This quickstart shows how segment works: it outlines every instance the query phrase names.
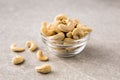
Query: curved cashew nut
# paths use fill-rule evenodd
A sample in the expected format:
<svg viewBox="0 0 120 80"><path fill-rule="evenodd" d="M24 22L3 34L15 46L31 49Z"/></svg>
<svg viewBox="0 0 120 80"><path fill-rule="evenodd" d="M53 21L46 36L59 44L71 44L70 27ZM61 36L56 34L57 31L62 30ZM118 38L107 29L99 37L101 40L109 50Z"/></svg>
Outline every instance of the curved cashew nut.
<svg viewBox="0 0 120 80"><path fill-rule="evenodd" d="M53 48L55 52L62 53L66 53L66 49L64 48L59 48L55 47L57 48L52 47L52 50Z"/></svg>
<svg viewBox="0 0 120 80"><path fill-rule="evenodd" d="M63 24L59 24L58 27L61 31L66 32L72 31L73 30L75 26L73 22L71 22L73 21L69 19L67 20L66 21L67 25Z"/></svg>
<svg viewBox="0 0 120 80"><path fill-rule="evenodd" d="M64 41L63 45L64 44L65 45L69 45L74 43L72 38L65 38Z"/></svg>
<svg viewBox="0 0 120 80"><path fill-rule="evenodd" d="M76 50L80 48L81 47L73 47L71 48L66 48L67 52L71 52Z"/></svg>
<svg viewBox="0 0 120 80"><path fill-rule="evenodd" d="M48 30L47 27L47 23L45 22L43 22L41 28L41 33L45 36L50 36L55 34L54 30Z"/></svg>
<svg viewBox="0 0 120 80"><path fill-rule="evenodd" d="M78 26L77 24L77 28L81 29L82 30L87 32L91 32L93 30L91 28L85 25L83 25L79 24Z"/></svg>
<svg viewBox="0 0 120 80"><path fill-rule="evenodd" d="M79 20L78 19L74 19L72 20L75 26L77 26L79 24Z"/></svg>
<svg viewBox="0 0 120 80"><path fill-rule="evenodd" d="M45 65L35 67L35 69L37 72L45 74L51 72L51 66L48 64L43 64Z"/></svg>
<svg viewBox="0 0 120 80"><path fill-rule="evenodd" d="M58 29L59 22L55 21L52 23L52 27L53 27L55 32L58 33L60 33L62 31Z"/></svg>
<svg viewBox="0 0 120 80"><path fill-rule="evenodd" d="M61 32L57 34L49 37L48 38L52 40L63 40L65 37L64 33Z"/></svg>
<svg viewBox="0 0 120 80"><path fill-rule="evenodd" d="M75 28L72 32L73 37L74 39L78 39L84 37L84 33L83 30L82 30L79 28Z"/></svg>
<svg viewBox="0 0 120 80"><path fill-rule="evenodd" d="M12 44L10 47L12 51L17 52L21 52L25 50L25 48L19 47L16 46L16 44Z"/></svg>
<svg viewBox="0 0 120 80"><path fill-rule="evenodd" d="M72 38L72 32L70 31L65 35L69 38Z"/></svg>
<svg viewBox="0 0 120 80"><path fill-rule="evenodd" d="M24 58L22 56L18 55L12 58L12 63L16 65L21 63L24 62Z"/></svg>
<svg viewBox="0 0 120 80"><path fill-rule="evenodd" d="M37 58L42 61L47 61L48 59L48 57L43 55L42 51L40 49L37 53Z"/></svg>
<svg viewBox="0 0 120 80"><path fill-rule="evenodd" d="M77 35L76 35L72 37L74 38L72 39L78 40L80 37Z"/></svg>
<svg viewBox="0 0 120 80"><path fill-rule="evenodd" d="M56 16L54 20L56 21L60 21L67 20L68 17L64 14L58 14L60 15Z"/></svg>
<svg viewBox="0 0 120 80"><path fill-rule="evenodd" d="M74 40L71 38L65 38L64 41L67 42L72 42Z"/></svg>
<svg viewBox="0 0 120 80"><path fill-rule="evenodd" d="M28 47L30 51L35 51L38 47L36 43L37 42L31 41L27 41L26 43L26 47Z"/></svg>

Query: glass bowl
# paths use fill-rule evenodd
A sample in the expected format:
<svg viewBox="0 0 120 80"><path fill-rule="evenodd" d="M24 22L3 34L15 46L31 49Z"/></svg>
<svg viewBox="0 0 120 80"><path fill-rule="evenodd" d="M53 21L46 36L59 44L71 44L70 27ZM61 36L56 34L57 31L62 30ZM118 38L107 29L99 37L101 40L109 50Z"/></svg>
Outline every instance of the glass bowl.
<svg viewBox="0 0 120 80"><path fill-rule="evenodd" d="M89 40L90 34L91 33L88 34L84 37L80 39L71 41L67 42L69 41L65 42L67 41L61 41L51 40L47 37L46 37L41 34L40 33L41 37L41 38L43 42L47 47L50 51L52 55L53 54L54 54L60 57L71 57L76 55L82 52L86 45L88 40Z"/></svg>

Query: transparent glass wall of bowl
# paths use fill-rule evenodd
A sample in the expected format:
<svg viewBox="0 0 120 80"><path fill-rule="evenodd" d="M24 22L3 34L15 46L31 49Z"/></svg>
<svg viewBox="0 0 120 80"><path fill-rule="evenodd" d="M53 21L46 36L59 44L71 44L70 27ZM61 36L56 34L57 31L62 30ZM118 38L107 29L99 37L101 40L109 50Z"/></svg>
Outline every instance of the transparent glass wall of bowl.
<svg viewBox="0 0 120 80"><path fill-rule="evenodd" d="M41 37L41 38L43 42L48 48L49 49L51 54L54 54L60 57L70 57L80 53L82 50L83 52L83 48L84 49L86 45L88 40L89 40L90 34L89 34L82 38L78 40L70 41L72 42L59 41L51 40L47 37L46 37L41 34L40 33ZM68 44L63 44L66 43Z"/></svg>

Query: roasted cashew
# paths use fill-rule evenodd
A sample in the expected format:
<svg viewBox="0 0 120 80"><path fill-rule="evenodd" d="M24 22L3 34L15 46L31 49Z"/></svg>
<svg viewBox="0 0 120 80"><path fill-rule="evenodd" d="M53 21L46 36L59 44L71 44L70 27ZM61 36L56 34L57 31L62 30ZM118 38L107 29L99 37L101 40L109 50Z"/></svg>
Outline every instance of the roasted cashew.
<svg viewBox="0 0 120 80"><path fill-rule="evenodd" d="M48 59L48 57L43 55L42 51L40 49L37 53L37 56L38 60L45 61L49 60Z"/></svg>
<svg viewBox="0 0 120 80"><path fill-rule="evenodd" d="M59 24L58 27L58 29L64 32L68 32L73 30L75 26L72 20L68 19L66 21L67 25L63 24Z"/></svg>
<svg viewBox="0 0 120 80"><path fill-rule="evenodd" d="M45 22L43 22L41 28L41 33L45 36L50 36L55 34L54 30L50 30L52 29L48 30L47 27L47 23Z"/></svg>
<svg viewBox="0 0 120 80"><path fill-rule="evenodd" d="M78 26L77 24L77 28L81 29L82 30L87 32L91 32L93 30L91 28L85 25L83 25L79 24Z"/></svg>
<svg viewBox="0 0 120 80"><path fill-rule="evenodd" d="M64 33L61 32L57 34L49 37L48 38L52 40L63 40L65 37Z"/></svg>
<svg viewBox="0 0 120 80"><path fill-rule="evenodd" d="M71 38L65 38L64 41L67 42L72 42L74 40Z"/></svg>
<svg viewBox="0 0 120 80"><path fill-rule="evenodd" d="M65 35L69 38L72 38L72 32L70 31Z"/></svg>
<svg viewBox="0 0 120 80"><path fill-rule="evenodd" d="M63 45L69 45L74 44L73 39L71 38L65 38L64 41Z"/></svg>
<svg viewBox="0 0 120 80"><path fill-rule="evenodd" d="M79 20L78 19L74 19L72 20L75 26L77 26L79 24Z"/></svg>
<svg viewBox="0 0 120 80"><path fill-rule="evenodd" d="M51 48L55 50L55 52L60 53L66 53L67 52L65 48L53 48L53 47Z"/></svg>
<svg viewBox="0 0 120 80"><path fill-rule="evenodd" d="M76 35L72 37L74 38L72 39L78 40L80 37L77 35Z"/></svg>
<svg viewBox="0 0 120 80"><path fill-rule="evenodd" d="M47 74L45 73L50 73L51 71L51 66L48 64L43 64L45 65L35 67L35 70L40 73Z"/></svg>
<svg viewBox="0 0 120 80"><path fill-rule="evenodd" d="M61 15L56 16L54 20L56 21L60 21L67 20L68 17L64 14L59 14Z"/></svg>
<svg viewBox="0 0 120 80"><path fill-rule="evenodd" d="M66 48L67 52L71 52L76 50L80 48L81 47L73 47L71 48Z"/></svg>
<svg viewBox="0 0 120 80"><path fill-rule="evenodd" d="M38 47L36 42L32 41L27 41L26 43L26 47L28 47L30 51L35 51Z"/></svg>
<svg viewBox="0 0 120 80"><path fill-rule="evenodd" d="M78 39L84 37L84 33L83 30L82 30L79 28L75 28L72 32L73 37L74 39Z"/></svg>
<svg viewBox="0 0 120 80"><path fill-rule="evenodd" d="M24 58L22 56L18 55L12 58L12 63L16 65L21 63L24 62Z"/></svg>
<svg viewBox="0 0 120 80"><path fill-rule="evenodd" d="M16 44L12 44L10 47L12 51L17 52L21 52L25 50L25 48L19 47L16 46Z"/></svg>

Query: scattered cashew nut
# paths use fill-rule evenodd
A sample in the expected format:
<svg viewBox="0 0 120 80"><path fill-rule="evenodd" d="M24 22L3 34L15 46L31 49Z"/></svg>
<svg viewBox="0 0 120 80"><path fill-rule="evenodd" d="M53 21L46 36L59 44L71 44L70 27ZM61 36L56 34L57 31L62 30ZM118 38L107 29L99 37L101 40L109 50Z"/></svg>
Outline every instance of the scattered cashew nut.
<svg viewBox="0 0 120 80"><path fill-rule="evenodd" d="M24 58L22 56L18 55L12 58L12 63L16 65L21 63L24 62Z"/></svg>
<svg viewBox="0 0 120 80"><path fill-rule="evenodd" d="M25 50L25 48L19 47L18 48L16 44L12 44L10 47L12 51L17 52L21 52Z"/></svg>
<svg viewBox="0 0 120 80"><path fill-rule="evenodd" d="M28 47L30 51L35 51L38 47L36 43L37 42L31 41L27 41L26 43L26 47Z"/></svg>
<svg viewBox="0 0 120 80"><path fill-rule="evenodd" d="M48 64L43 64L45 65L35 67L35 70L40 73L46 74L51 72L51 66Z"/></svg>
<svg viewBox="0 0 120 80"><path fill-rule="evenodd" d="M48 57L43 55L42 51L40 49L37 53L37 56L38 60L45 61L49 60L48 59Z"/></svg>

